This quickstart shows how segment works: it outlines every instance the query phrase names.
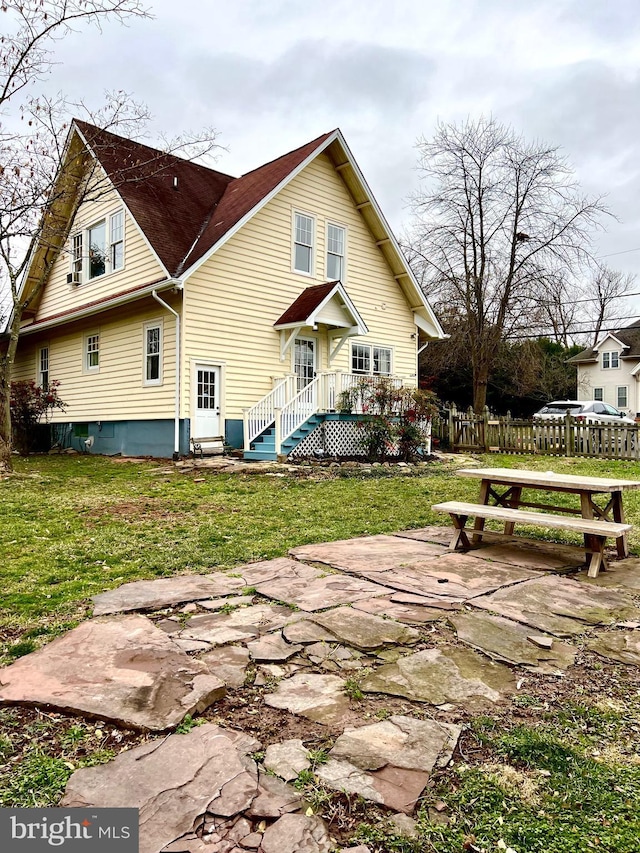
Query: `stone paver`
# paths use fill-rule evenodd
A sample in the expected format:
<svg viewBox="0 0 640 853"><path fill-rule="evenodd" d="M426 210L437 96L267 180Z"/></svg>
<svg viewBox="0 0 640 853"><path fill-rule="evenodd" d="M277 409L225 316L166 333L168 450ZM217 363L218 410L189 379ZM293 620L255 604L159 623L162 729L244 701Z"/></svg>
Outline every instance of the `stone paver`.
<svg viewBox="0 0 640 853"><path fill-rule="evenodd" d="M353 609L376 615L386 616L399 622L411 625L417 625L437 621L449 615L449 611L444 609L437 609L413 603L409 604L394 602L390 596L383 598L374 598L353 603Z"/></svg>
<svg viewBox="0 0 640 853"><path fill-rule="evenodd" d="M286 640L291 643L297 643L308 644L325 641L334 641L335 637L331 632L319 625L306 619L296 622L288 624L283 628L282 633Z"/></svg>
<svg viewBox="0 0 640 853"><path fill-rule="evenodd" d="M397 532L393 534L398 537L411 539L419 541L442 545L447 549L453 537L453 532L452 527L436 526L425 526L427 527Z"/></svg>
<svg viewBox="0 0 640 853"><path fill-rule="evenodd" d="M397 536L377 535L347 540L340 540L335 542L306 545L291 549L290 554L301 560L324 563L335 568L359 574L381 572L409 563L440 555L445 552L445 547L435 544Z"/></svg>
<svg viewBox="0 0 640 853"><path fill-rule="evenodd" d="M519 584L471 601L472 606L492 611L508 618L560 637L581 634L593 626L608 625L620 620L639 618L640 612L628 597L616 591L582 584L572 579L563 577L547 576Z"/></svg>
<svg viewBox="0 0 640 853"><path fill-rule="evenodd" d="M153 740L120 754L107 764L75 771L69 780L61 804L67 807L136 807L140 814L140 853L155 853L190 832L205 813L228 819L250 807L258 790L258 770L248 755L260 747L259 742L249 736L210 724L194 728L186 735L174 735L162 740Z"/></svg>
<svg viewBox="0 0 640 853"><path fill-rule="evenodd" d="M321 575L313 578L298 576L297 572L290 572L274 579L256 585L257 591L266 597L279 601L285 601L307 612L312 612L343 604L388 594L388 588L362 579L334 573ZM303 566L298 562L297 566Z"/></svg>
<svg viewBox="0 0 640 853"><path fill-rule="evenodd" d="M344 692L345 683L342 678L332 675L321 675L310 673L298 673L280 682L275 692L265 696L265 703L272 707L284 709L307 718L313 721L325 724L334 724L344 717L349 707L349 701Z"/></svg>
<svg viewBox="0 0 640 853"><path fill-rule="evenodd" d="M94 604L94 616L137 610L157 610L177 604L211 598L232 593L244 585L242 580L222 574L204 575L184 575L168 578L160 578L156 580L135 581L92 597Z"/></svg>
<svg viewBox="0 0 640 853"><path fill-rule="evenodd" d="M332 633L335 638L350 646L363 650L374 650L390 644L413 644L419 640L420 636L419 631L393 620L355 610L349 607L338 607L325 613L313 615L313 621Z"/></svg>
<svg viewBox="0 0 640 853"><path fill-rule="evenodd" d="M187 714L200 712L225 695L225 684L212 674L205 664L191 658L181 651L167 634L142 615L123 615L89 620L35 652L24 657L0 671L0 703L41 705L107 719L131 727L152 730L162 730L178 725Z"/></svg>
<svg viewBox="0 0 640 853"><path fill-rule="evenodd" d="M419 652L400 658L396 662L384 665L366 677L360 685L363 692L388 694L437 705L448 703L461 704L468 709L486 706L486 702L497 703L516 690L515 676L508 667L491 661L470 649L444 646Z"/></svg>
<svg viewBox="0 0 640 853"><path fill-rule="evenodd" d="M626 590L635 595L640 594L640 557L630 557L623 560L609 563L607 571L599 573L597 578L589 578L587 574L583 572L576 576L576 580L591 586Z"/></svg>
<svg viewBox="0 0 640 853"><path fill-rule="evenodd" d="M504 618L486 613L468 612L450 616L449 621L455 628L459 639L495 659L522 666L531 670L549 674L566 669L574 663L577 649L556 639L548 638L546 644L543 638L532 636L532 630L523 625Z"/></svg>
<svg viewBox="0 0 640 853"><path fill-rule="evenodd" d="M250 595L245 596L231 596L224 598L211 599L198 601L198 606L206 610L215 611L225 608L244 606L251 605L254 600L254 596Z"/></svg>
<svg viewBox="0 0 640 853"><path fill-rule="evenodd" d="M321 818L315 816L295 815L285 815L266 829L262 838L260 853L329 853L334 847L325 824Z"/></svg>
<svg viewBox="0 0 640 853"><path fill-rule="evenodd" d="M247 643L247 648L253 660L260 662L272 662L285 661L303 650L303 646L290 644L279 633L264 636L252 642Z"/></svg>
<svg viewBox="0 0 640 853"><path fill-rule="evenodd" d="M180 638L198 640L215 645L223 645L228 643L250 639L284 626L293 613L290 609L281 605L261 604L240 608L229 613L199 614L190 618L180 633Z"/></svg>
<svg viewBox="0 0 640 853"><path fill-rule="evenodd" d="M640 631L634 630L632 631L612 631L600 633L597 637L589 640L586 646L601 656L605 658L629 665L640 666Z"/></svg>
<svg viewBox="0 0 640 853"><path fill-rule="evenodd" d="M290 739L267 747L263 763L266 769L274 773L285 781L290 781L296 778L300 772L309 768L311 764L308 751L304 746L301 739Z"/></svg>
<svg viewBox="0 0 640 853"><path fill-rule="evenodd" d="M250 656L248 650L241 646L221 646L205 653L198 659L205 664L213 674L224 682L228 687L237 688L243 686L246 678L246 671L250 661Z"/></svg>
<svg viewBox="0 0 640 853"><path fill-rule="evenodd" d="M509 541L486 545L473 551L473 555L481 559L495 561L538 571L558 571L584 568L585 562L584 554L574 548L557 544L547 544L540 541L533 543L526 541L507 540Z"/></svg>

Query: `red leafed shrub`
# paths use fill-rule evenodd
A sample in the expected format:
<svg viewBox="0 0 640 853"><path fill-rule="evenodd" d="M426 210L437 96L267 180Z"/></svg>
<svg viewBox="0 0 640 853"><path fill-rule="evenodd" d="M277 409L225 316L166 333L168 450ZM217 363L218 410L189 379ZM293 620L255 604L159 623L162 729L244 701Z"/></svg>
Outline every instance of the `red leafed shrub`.
<svg viewBox="0 0 640 853"><path fill-rule="evenodd" d="M65 410L65 405L59 396L58 390L60 383L56 381L49 382L47 389L37 385L34 380L28 381L15 381L11 383L10 406L14 446L22 454L28 453L36 426L41 422L42 418L46 420L51 412L55 409Z"/></svg>

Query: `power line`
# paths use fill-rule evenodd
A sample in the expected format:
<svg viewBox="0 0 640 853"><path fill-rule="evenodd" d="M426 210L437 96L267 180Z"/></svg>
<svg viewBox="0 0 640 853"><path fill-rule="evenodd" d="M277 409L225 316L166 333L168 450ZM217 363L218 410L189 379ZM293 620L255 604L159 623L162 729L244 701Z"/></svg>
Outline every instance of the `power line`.
<svg viewBox="0 0 640 853"><path fill-rule="evenodd" d="M620 252L612 253L600 256L597 258L600 259L622 255L635 252L640 251L640 247L632 249L621 251Z"/></svg>

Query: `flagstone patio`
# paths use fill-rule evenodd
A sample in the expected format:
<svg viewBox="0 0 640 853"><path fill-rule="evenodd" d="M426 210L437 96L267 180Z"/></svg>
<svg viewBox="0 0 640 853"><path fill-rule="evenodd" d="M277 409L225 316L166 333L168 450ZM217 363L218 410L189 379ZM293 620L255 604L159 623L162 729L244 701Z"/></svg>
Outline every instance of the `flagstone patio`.
<svg viewBox="0 0 640 853"><path fill-rule="evenodd" d="M289 557L247 564L234 570L130 583L94 596L94 618L0 671L0 704L33 705L111 721L117 725L161 734L101 765L74 771L61 804L91 806L138 806L141 814L141 853L202 853L328 851L335 847L328 827L303 804L290 782L303 770L328 788L357 795L404 816L413 812L434 769L450 761L462 728L442 718L454 708L460 720L498 705L508 707L527 673L543 678L569 677L578 653L630 666L640 666L640 559L619 560L592 582L579 573L574 551L547 543L500 542L466 554L449 553L450 529L432 528L294 548ZM208 722L180 735L174 729L191 714L216 719L216 706L228 690L241 696L251 683L268 685L256 714L280 713L324 727L331 745L326 762L315 763L303 739L283 735L266 743L229 727ZM359 713L358 694L377 704L380 720ZM399 696L410 703L402 714L386 712Z"/></svg>

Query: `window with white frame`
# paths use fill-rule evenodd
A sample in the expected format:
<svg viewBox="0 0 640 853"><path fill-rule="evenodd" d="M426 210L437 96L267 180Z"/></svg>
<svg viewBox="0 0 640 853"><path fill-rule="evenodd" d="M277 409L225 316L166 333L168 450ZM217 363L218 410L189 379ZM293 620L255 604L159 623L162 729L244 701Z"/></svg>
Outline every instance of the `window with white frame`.
<svg viewBox="0 0 640 853"><path fill-rule="evenodd" d="M45 392L49 387L49 349L47 345L46 347L41 347L38 352L38 384Z"/></svg>
<svg viewBox="0 0 640 853"><path fill-rule="evenodd" d="M294 257L293 259L294 271L310 275L313 268L313 251L314 221L312 217L301 213L295 213L294 218Z"/></svg>
<svg viewBox="0 0 640 853"><path fill-rule="evenodd" d="M158 385L162 384L162 324L158 322L145 324L144 331L144 385Z"/></svg>
<svg viewBox="0 0 640 853"><path fill-rule="evenodd" d="M603 401L604 397L603 389L602 387L598 387L593 389L593 399L597 401Z"/></svg>
<svg viewBox="0 0 640 853"><path fill-rule="evenodd" d="M351 352L352 356L351 363L351 369L353 373L387 376L391 374L392 364L392 353L391 348L358 343L353 343Z"/></svg>
<svg viewBox="0 0 640 853"><path fill-rule="evenodd" d="M343 281L344 277L344 269L346 234L346 228L332 224L328 224L327 229L327 249L326 272L328 281Z"/></svg>
<svg viewBox="0 0 640 853"><path fill-rule="evenodd" d="M617 386L617 408L622 409L627 408L628 404L628 386Z"/></svg>
<svg viewBox="0 0 640 853"><path fill-rule="evenodd" d="M94 372L99 370L100 350L100 336L98 332L85 336L85 349L84 366L86 371Z"/></svg>
<svg viewBox="0 0 640 853"><path fill-rule="evenodd" d="M124 268L124 212L119 210L73 235L71 239L71 274L68 278L69 282L76 285Z"/></svg>
<svg viewBox="0 0 640 853"><path fill-rule="evenodd" d="M109 221L109 235L110 243L109 258L112 272L121 269L124 267L124 220L123 211L120 210L110 216Z"/></svg>
<svg viewBox="0 0 640 853"><path fill-rule="evenodd" d="M610 369L619 367L619 355L618 351L610 351L602 353L602 369Z"/></svg>

